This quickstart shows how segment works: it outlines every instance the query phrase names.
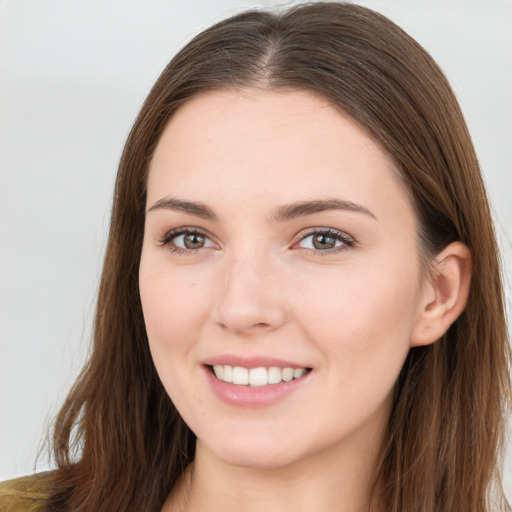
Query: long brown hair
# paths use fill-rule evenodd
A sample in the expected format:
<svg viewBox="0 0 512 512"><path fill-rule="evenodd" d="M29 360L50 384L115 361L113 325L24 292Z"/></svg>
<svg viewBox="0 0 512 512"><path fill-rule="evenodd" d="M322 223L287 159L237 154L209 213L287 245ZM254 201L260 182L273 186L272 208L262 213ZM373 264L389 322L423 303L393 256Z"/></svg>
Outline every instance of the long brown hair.
<svg viewBox="0 0 512 512"><path fill-rule="evenodd" d="M148 95L126 142L117 177L109 238L98 298L92 354L58 416L53 439L57 468L48 501L50 511L159 511L167 495L194 456L195 440L161 385L150 355L138 292L138 272L144 226L145 190L149 161L162 132L173 113L185 102L202 91L230 87L297 88L318 93L359 122L392 155L413 203L418 220L422 254L427 261L450 242L460 240L470 248L473 259L472 285L466 310L434 346L412 348L397 383L393 410L375 478L385 509L394 512L491 511L491 487L499 510L510 509L503 495L497 470L504 436L504 416L510 400L509 353L499 261L490 211L475 152L457 101L442 72L424 49L388 19L364 7L330 2L298 6L279 14L255 11L243 13L219 23L196 36L167 66Z"/></svg>

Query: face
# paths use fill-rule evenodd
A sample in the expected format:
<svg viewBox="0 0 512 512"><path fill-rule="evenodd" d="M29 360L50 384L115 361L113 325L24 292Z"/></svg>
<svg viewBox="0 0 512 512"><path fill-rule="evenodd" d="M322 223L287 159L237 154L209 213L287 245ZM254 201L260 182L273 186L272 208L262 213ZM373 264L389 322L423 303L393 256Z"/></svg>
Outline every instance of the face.
<svg viewBox="0 0 512 512"><path fill-rule="evenodd" d="M393 387L407 354L422 298L422 286L414 213L390 158L352 119L311 93L291 90L278 92L249 90L201 93L180 108L164 131L151 163L147 188L147 211L140 272L140 294L151 352L163 385L187 424L198 437L199 445L224 462L251 467L274 467L349 448L361 454L381 435L389 417Z"/></svg>

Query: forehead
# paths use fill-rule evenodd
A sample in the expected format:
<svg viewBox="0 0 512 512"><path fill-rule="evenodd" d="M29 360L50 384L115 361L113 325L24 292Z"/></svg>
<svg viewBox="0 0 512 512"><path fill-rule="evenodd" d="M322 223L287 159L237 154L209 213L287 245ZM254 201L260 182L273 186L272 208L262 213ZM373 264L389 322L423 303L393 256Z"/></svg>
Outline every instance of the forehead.
<svg viewBox="0 0 512 512"><path fill-rule="evenodd" d="M190 99L175 112L163 133L159 142L153 161L157 160L165 145L167 153L172 145L176 147L183 141L200 140L204 143L215 140L216 148L226 156L231 153L241 153L239 141L256 142L255 138L269 146L280 146L281 154L286 155L286 150L291 148L297 149L298 141L310 143L301 153L302 158L321 142L320 148L330 153L338 147L357 146L368 153L377 152L388 160L388 155L380 145L351 117L340 109L333 106L327 99L310 91L287 88L276 90L271 90L248 88L207 91L199 94Z"/></svg>
<svg viewBox="0 0 512 512"><path fill-rule="evenodd" d="M244 201L253 196L280 203L337 195L349 200L360 202L377 197L386 200L396 200L399 195L407 204L406 193L400 184L393 160L379 144L347 114L331 105L326 99L307 91L286 89L281 90L237 89L211 91L199 94L180 107L168 124L156 148L150 167L148 183L148 204L168 194L192 196L197 200L209 202L222 195L224 200Z"/></svg>

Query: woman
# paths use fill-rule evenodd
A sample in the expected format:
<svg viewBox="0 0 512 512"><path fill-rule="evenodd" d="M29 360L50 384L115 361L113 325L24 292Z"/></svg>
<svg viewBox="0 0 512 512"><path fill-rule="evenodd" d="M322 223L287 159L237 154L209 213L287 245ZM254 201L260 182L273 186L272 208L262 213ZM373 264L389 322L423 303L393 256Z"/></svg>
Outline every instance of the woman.
<svg viewBox="0 0 512 512"><path fill-rule="evenodd" d="M389 20L360 6L330 3L297 7L279 15L253 11L230 18L201 33L172 60L151 91L128 138L118 173L110 234L98 300L93 353L57 418L54 441L57 471L7 486L4 507L41 510L201 510L266 508L270 510L480 511L509 509L501 493L497 472L505 409L510 399L509 356L498 258L490 213L474 150L456 100L442 73L423 49Z"/></svg>

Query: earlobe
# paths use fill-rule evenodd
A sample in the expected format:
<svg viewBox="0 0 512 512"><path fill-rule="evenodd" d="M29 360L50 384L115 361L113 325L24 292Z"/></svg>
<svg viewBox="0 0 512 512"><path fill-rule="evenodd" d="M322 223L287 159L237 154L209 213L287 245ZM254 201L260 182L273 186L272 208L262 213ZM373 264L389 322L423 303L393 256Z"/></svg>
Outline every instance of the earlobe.
<svg viewBox="0 0 512 512"><path fill-rule="evenodd" d="M433 266L433 270L429 280L424 285L421 304L411 338L411 346L421 346L431 344L438 340L444 334L465 308L469 294L472 269L472 260L469 248L460 242L453 242L436 256Z"/></svg>

